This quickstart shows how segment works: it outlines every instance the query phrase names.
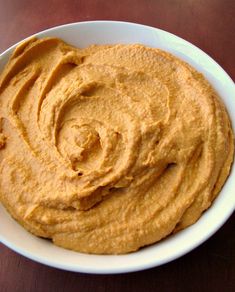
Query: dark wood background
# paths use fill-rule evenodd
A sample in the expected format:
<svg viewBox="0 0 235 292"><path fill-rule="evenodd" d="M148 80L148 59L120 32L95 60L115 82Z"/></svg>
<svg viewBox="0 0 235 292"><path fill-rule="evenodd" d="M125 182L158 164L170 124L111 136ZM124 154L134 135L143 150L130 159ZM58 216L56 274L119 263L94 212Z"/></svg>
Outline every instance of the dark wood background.
<svg viewBox="0 0 235 292"><path fill-rule="evenodd" d="M13 44L30 35L41 30L54 26L71 22L93 20L121 20L141 23L157 27L173 33L191 42L212 56L231 76L235 81L235 0L229 0L101 0L97 1L87 0L42 0L38 1L30 0L0 0L0 53ZM189 254L171 263L153 269L135 273L116 275L92 275L67 272L51 268L31 261L15 253L0 243L0 291L34 292L61 291L148 291L167 291L171 292L178 291L223 291L227 292L235 291L235 213L226 224L208 241Z"/></svg>

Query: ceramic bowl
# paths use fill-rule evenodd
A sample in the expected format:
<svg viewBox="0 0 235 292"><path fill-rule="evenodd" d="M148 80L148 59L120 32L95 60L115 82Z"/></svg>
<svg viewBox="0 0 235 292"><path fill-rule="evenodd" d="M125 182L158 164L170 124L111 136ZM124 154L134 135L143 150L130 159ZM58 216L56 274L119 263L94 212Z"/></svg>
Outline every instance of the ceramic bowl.
<svg viewBox="0 0 235 292"><path fill-rule="evenodd" d="M79 272L100 274L121 273L141 270L162 265L175 259L187 253L202 243L215 233L226 221L235 209L235 171L233 166L231 173L224 186L221 192L212 205L201 217L195 224L153 245L143 248L136 252L124 255L94 255L84 254L64 249L56 246L50 241L39 238L29 233L14 220L11 217L0 204L0 241L4 244L18 253L38 262L54 267L66 270ZM227 108L231 118L234 129L235 127L235 87L233 81L221 67L210 57L200 49L188 42L172 34L162 30L138 24L124 22L108 21L93 21L89 22L74 23L52 28L34 35L39 37L53 36L58 37L71 44L82 48L92 44L140 43L145 45L162 49L170 52L184 60L203 73L219 94L223 100ZM0 71L2 70L12 52L17 44L16 44L0 55Z"/></svg>

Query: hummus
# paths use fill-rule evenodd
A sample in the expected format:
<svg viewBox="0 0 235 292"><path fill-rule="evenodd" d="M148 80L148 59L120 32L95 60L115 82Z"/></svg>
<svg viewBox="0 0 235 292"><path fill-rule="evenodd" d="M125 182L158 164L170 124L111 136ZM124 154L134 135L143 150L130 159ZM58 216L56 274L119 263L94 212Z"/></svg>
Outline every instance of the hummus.
<svg viewBox="0 0 235 292"><path fill-rule="evenodd" d="M93 46L83 49L73 47L56 38L32 38L16 48L0 77L0 197L3 204L13 217L28 230L38 236L51 239L57 245L80 252L102 254L117 254L130 252L160 240L170 234L193 224L210 205L218 194L229 173L233 158L234 147L232 130L226 110L219 98L204 77L190 66L169 53L140 45L131 45Z"/></svg>

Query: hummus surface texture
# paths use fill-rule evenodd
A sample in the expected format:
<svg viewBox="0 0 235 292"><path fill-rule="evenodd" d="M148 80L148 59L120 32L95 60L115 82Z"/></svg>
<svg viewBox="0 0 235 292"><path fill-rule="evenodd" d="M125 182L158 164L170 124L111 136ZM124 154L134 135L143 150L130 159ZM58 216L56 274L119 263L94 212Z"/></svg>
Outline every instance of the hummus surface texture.
<svg viewBox="0 0 235 292"><path fill-rule="evenodd" d="M52 239L56 245L81 252L101 254L115 254L131 252L160 240L170 234L193 224L210 205L218 194L229 173L233 158L234 145L231 125L224 106L215 92L203 76L187 64L174 56L161 50L146 47L142 45L115 45L93 46L83 49L73 47L56 38L31 38L16 48L0 77L0 197L2 203L14 218L28 230L38 236Z"/></svg>

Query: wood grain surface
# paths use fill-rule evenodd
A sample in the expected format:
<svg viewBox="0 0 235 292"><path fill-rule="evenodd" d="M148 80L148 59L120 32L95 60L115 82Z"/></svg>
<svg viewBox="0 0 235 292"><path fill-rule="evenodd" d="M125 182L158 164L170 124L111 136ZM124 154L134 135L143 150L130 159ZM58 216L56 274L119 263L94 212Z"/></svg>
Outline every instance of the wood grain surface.
<svg viewBox="0 0 235 292"><path fill-rule="evenodd" d="M217 61L235 81L235 0L229 0L107 0L94 1L90 0L43 0L39 1L29 0L0 0L0 52L24 38L34 33L50 27L71 22L94 20L119 20L142 23L169 31L191 42L202 49ZM11 291L17 292L38 291L42 292L53 291L134 291L167 291L171 292L178 291L217 291L226 292L235 291L235 213L224 226L211 238L205 243L187 255L173 262L163 266L140 272L117 275L92 275L67 272L52 268L36 263L17 254L0 243L0 292Z"/></svg>

